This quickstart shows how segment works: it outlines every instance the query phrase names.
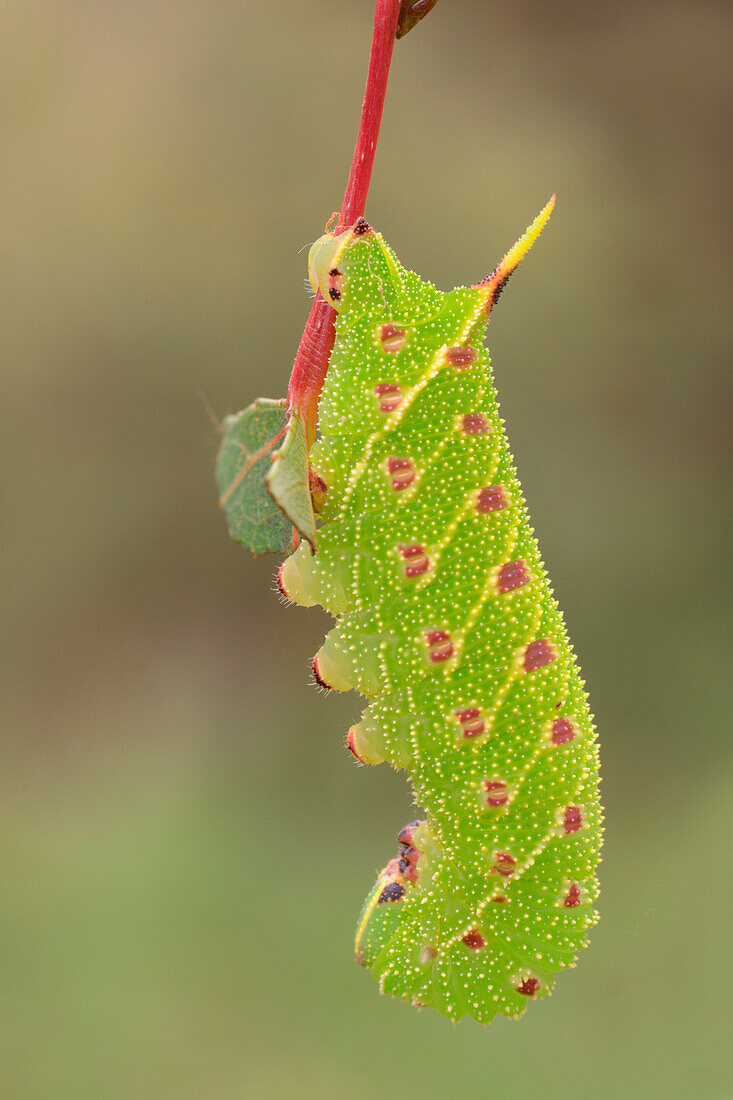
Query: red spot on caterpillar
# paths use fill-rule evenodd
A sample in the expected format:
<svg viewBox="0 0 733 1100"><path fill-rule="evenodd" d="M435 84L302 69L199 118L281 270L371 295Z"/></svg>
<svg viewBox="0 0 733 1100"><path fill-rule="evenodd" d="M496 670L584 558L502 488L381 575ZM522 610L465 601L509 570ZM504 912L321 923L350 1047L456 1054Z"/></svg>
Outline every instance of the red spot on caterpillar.
<svg viewBox="0 0 733 1100"><path fill-rule="evenodd" d="M461 429L465 435L482 435L489 433L489 425L487 419L481 414L464 414L461 418Z"/></svg>
<svg viewBox="0 0 733 1100"><path fill-rule="evenodd" d="M529 581L530 576L525 562L521 560L506 562L498 571L496 584L498 593L505 593L523 586Z"/></svg>
<svg viewBox="0 0 733 1100"><path fill-rule="evenodd" d="M400 882L389 882L382 890L377 900L378 905L388 902L392 902L400 900L405 895L405 888Z"/></svg>
<svg viewBox="0 0 733 1100"><path fill-rule="evenodd" d="M577 883L573 883L570 887L563 901L563 905L566 907L577 907L580 903L580 890Z"/></svg>
<svg viewBox="0 0 733 1100"><path fill-rule="evenodd" d="M532 642L527 645L524 652L523 667L526 672L534 671L544 666L549 664L556 659L556 653L554 647L548 639L540 639Z"/></svg>
<svg viewBox="0 0 733 1100"><path fill-rule="evenodd" d="M484 790L486 794L486 802L489 807L499 807L505 805L508 801L508 797L507 786L505 782L497 780L485 780L483 784Z"/></svg>
<svg viewBox="0 0 733 1100"><path fill-rule="evenodd" d="M478 708L470 708L455 712L455 716L461 725L463 737L469 739L480 735L485 732L485 723L481 717L482 711Z"/></svg>
<svg viewBox="0 0 733 1100"><path fill-rule="evenodd" d="M479 950L485 946L485 940L481 933L478 929L473 929L465 933L461 938L463 943L471 950Z"/></svg>
<svg viewBox="0 0 733 1100"><path fill-rule="evenodd" d="M399 551L402 558L406 563L404 569L405 577L409 579L425 574L430 569L430 561L426 555L424 546L415 544L407 546L400 546Z"/></svg>
<svg viewBox="0 0 733 1100"><path fill-rule="evenodd" d="M451 347L447 349L445 354L447 362L454 367L458 369L467 369L477 359L477 354L475 350L469 347L459 347Z"/></svg>
<svg viewBox="0 0 733 1100"><path fill-rule="evenodd" d="M437 950L433 944L426 944L421 951L420 960L421 965L425 966L434 960L437 955Z"/></svg>
<svg viewBox="0 0 733 1100"><path fill-rule="evenodd" d="M483 488L479 490L476 501L476 511L480 514L486 514L505 508L507 503L503 485L496 485Z"/></svg>
<svg viewBox="0 0 733 1100"><path fill-rule="evenodd" d="M391 354L395 354L400 351L406 342L407 334L407 330L401 328L392 324L382 324L377 331L384 351Z"/></svg>
<svg viewBox="0 0 733 1100"><path fill-rule="evenodd" d="M515 988L518 993L533 998L540 988L540 983L538 979L534 977L527 977L521 979Z"/></svg>
<svg viewBox="0 0 733 1100"><path fill-rule="evenodd" d="M497 852L495 855L496 862L491 870L505 877L510 877L514 872L516 865L516 858L505 852Z"/></svg>
<svg viewBox="0 0 733 1100"><path fill-rule="evenodd" d="M452 643L448 632L441 630L437 630L425 634L426 641L430 649L429 658L432 663L439 663L447 660L454 654L454 647Z"/></svg>
<svg viewBox="0 0 733 1100"><path fill-rule="evenodd" d="M490 899L492 903L500 904L504 904L507 902L507 898L503 895L496 895Z"/></svg>
<svg viewBox="0 0 733 1100"><path fill-rule="evenodd" d="M563 823L564 830L566 834L571 834L577 831L581 828L583 821L583 816L579 807L575 806L569 806L565 809Z"/></svg>
<svg viewBox="0 0 733 1100"><path fill-rule="evenodd" d="M353 226L353 233L357 236L363 236L371 231L371 227L364 217L360 217Z"/></svg>
<svg viewBox="0 0 733 1100"><path fill-rule="evenodd" d="M419 827L425 824L425 820L416 819L403 827L398 834L397 838L399 843L409 846L412 846L415 830Z"/></svg>
<svg viewBox="0 0 733 1100"><path fill-rule="evenodd" d="M402 389L398 384L382 383L374 386L374 394L379 400L379 411L383 413L388 414L398 408L402 401Z"/></svg>
<svg viewBox="0 0 733 1100"><path fill-rule="evenodd" d="M556 746L572 741L575 737L575 729L573 725L566 717L555 719L552 725L551 734L552 744Z"/></svg>
<svg viewBox="0 0 733 1100"><path fill-rule="evenodd" d="M400 491L405 489L414 483L416 477L416 473L411 460L409 459L394 457L389 457L386 464L388 473L392 479L391 484L393 491Z"/></svg>

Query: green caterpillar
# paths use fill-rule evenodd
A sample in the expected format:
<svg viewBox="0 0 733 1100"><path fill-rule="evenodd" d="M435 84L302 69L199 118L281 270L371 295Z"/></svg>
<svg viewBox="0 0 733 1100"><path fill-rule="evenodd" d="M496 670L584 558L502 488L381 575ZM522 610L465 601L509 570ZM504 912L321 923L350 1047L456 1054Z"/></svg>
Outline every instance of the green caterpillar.
<svg viewBox="0 0 733 1100"><path fill-rule="evenodd" d="M337 333L319 409L320 437L309 460L325 488L315 553L304 541L279 569L282 595L304 606L320 604L338 619L313 661L314 677L325 688L360 691L370 701L360 722L348 732L347 745L360 762L407 769L426 820L413 822L399 834L399 852L385 867L365 902L356 935L356 957L378 980L382 991L457 1019L467 1015L486 1023L498 1012L512 1016L551 991L555 972L572 965L597 915L593 908L601 827L595 737L583 685L534 539L498 412L483 336L490 312L510 275L549 219L554 198L486 281L444 294L402 267L382 238L362 219L340 236L326 234L310 249L310 281L338 310Z"/></svg>

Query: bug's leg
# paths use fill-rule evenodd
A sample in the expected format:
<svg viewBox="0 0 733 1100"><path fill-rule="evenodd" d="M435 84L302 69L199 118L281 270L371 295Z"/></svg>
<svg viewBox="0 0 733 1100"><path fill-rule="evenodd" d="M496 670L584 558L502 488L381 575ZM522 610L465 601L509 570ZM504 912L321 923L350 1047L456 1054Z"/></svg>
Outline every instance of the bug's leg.
<svg viewBox="0 0 733 1100"><path fill-rule="evenodd" d="M346 740L347 747L358 762L364 764L378 765L384 762L384 757L375 743L364 731L362 722L350 727Z"/></svg>

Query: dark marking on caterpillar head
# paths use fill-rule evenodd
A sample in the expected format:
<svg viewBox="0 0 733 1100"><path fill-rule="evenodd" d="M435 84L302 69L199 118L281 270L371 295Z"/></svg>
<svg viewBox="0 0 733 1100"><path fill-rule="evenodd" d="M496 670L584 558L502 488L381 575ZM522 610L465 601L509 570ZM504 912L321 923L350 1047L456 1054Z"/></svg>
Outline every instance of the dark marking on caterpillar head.
<svg viewBox="0 0 733 1100"><path fill-rule="evenodd" d="M425 547L417 544L399 547L399 552L405 564L404 569L405 578L410 579L423 575L428 572L430 565L430 561L426 554Z"/></svg>
<svg viewBox="0 0 733 1100"><path fill-rule="evenodd" d="M387 471L391 478L391 486L394 491L401 491L411 486L414 482L416 478L416 472L413 464L410 459L392 456L388 458L386 463Z"/></svg>
<svg viewBox="0 0 733 1100"><path fill-rule="evenodd" d="M475 508L479 514L486 514L505 508L507 503L503 485L495 485L483 488L478 491Z"/></svg>
<svg viewBox="0 0 733 1100"><path fill-rule="evenodd" d="M379 401L379 411L387 414L391 413L400 406L402 399L402 390L399 385L390 383L382 383L374 386L374 393Z"/></svg>
<svg viewBox="0 0 733 1100"><path fill-rule="evenodd" d="M490 429L486 417L481 414L465 414L461 417L460 424L460 428L463 433L467 435L483 435L488 433Z"/></svg>
<svg viewBox="0 0 733 1100"><path fill-rule="evenodd" d="M583 821L583 816L580 808L576 806L568 806L565 810L563 820L563 827L566 834L571 834L578 831L582 827Z"/></svg>
<svg viewBox="0 0 733 1100"><path fill-rule="evenodd" d="M551 730L551 735L552 745L557 746L570 742L575 739L576 733L575 728L568 718L563 717L555 720L552 725Z"/></svg>
<svg viewBox="0 0 733 1100"><path fill-rule="evenodd" d="M517 862L516 858L505 852L495 852L495 858L496 862L492 868L492 872L497 873L507 878L513 875Z"/></svg>
<svg viewBox="0 0 733 1100"><path fill-rule="evenodd" d="M454 647L451 641L449 633L443 630L435 630L425 634L426 642L429 648L429 660L433 663L440 663L448 660L454 654Z"/></svg>
<svg viewBox="0 0 733 1100"><path fill-rule="evenodd" d="M508 562L501 566L497 575L496 585L498 593L506 593L523 586L529 582L530 575L525 562L522 560L517 560Z"/></svg>
<svg viewBox="0 0 733 1100"><path fill-rule="evenodd" d="M506 782L498 780L484 780L483 787L485 794L485 801L488 806L493 808L500 807L507 804L509 798Z"/></svg>
<svg viewBox="0 0 733 1100"><path fill-rule="evenodd" d="M378 334L384 351L391 354L395 354L401 350L405 343L407 338L407 330L390 323L381 325L378 330Z"/></svg>
<svg viewBox="0 0 733 1100"><path fill-rule="evenodd" d="M485 946L485 940L479 929L472 929L465 933L461 938L463 943L471 950L479 950Z"/></svg>
<svg viewBox="0 0 733 1100"><path fill-rule="evenodd" d="M328 292L329 298L333 301L337 301L341 299L341 294L339 290L335 287L331 287Z"/></svg>
<svg viewBox="0 0 733 1100"><path fill-rule="evenodd" d="M528 644L525 649L523 659L523 667L526 672L534 671L549 664L555 660L557 655L554 647L548 639L538 639Z"/></svg>
<svg viewBox="0 0 733 1100"><path fill-rule="evenodd" d="M392 902L400 900L405 894L405 888L400 882L389 882L382 890L377 900L378 905L388 902Z"/></svg>
<svg viewBox="0 0 733 1100"><path fill-rule="evenodd" d="M578 883L573 883L565 896L563 902L564 907L568 907L569 908L578 906L581 900L580 895L580 889Z"/></svg>
<svg viewBox="0 0 733 1100"><path fill-rule="evenodd" d="M342 273L340 271L336 266L329 271L329 276L335 278L341 276Z"/></svg>
<svg viewBox="0 0 733 1100"><path fill-rule="evenodd" d="M363 236L371 231L371 227L364 217L359 217L353 227L352 231L357 236Z"/></svg>
<svg viewBox="0 0 733 1100"><path fill-rule="evenodd" d="M470 739L479 736L485 732L485 723L482 717L481 709L473 707L455 712L455 716L462 727L462 736L466 739Z"/></svg>
<svg viewBox="0 0 733 1100"><path fill-rule="evenodd" d="M470 367L475 361L477 357L477 352L472 348L465 346L448 347L445 353L446 361L452 366L457 369L464 370Z"/></svg>
<svg viewBox="0 0 733 1100"><path fill-rule="evenodd" d="M540 987L540 983L538 979L534 977L526 977L521 979L515 987L517 992L523 995L534 998Z"/></svg>

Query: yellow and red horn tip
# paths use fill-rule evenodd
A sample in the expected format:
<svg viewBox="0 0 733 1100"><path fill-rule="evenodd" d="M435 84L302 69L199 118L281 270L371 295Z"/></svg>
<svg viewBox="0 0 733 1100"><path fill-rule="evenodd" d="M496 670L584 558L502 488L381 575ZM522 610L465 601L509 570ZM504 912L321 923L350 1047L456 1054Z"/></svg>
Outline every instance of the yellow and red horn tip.
<svg viewBox="0 0 733 1100"><path fill-rule="evenodd" d="M556 197L553 193L549 201L529 226L525 232L509 250L491 274L476 286L486 288L486 309L488 314L500 296L509 278L540 235L548 221L555 205Z"/></svg>

